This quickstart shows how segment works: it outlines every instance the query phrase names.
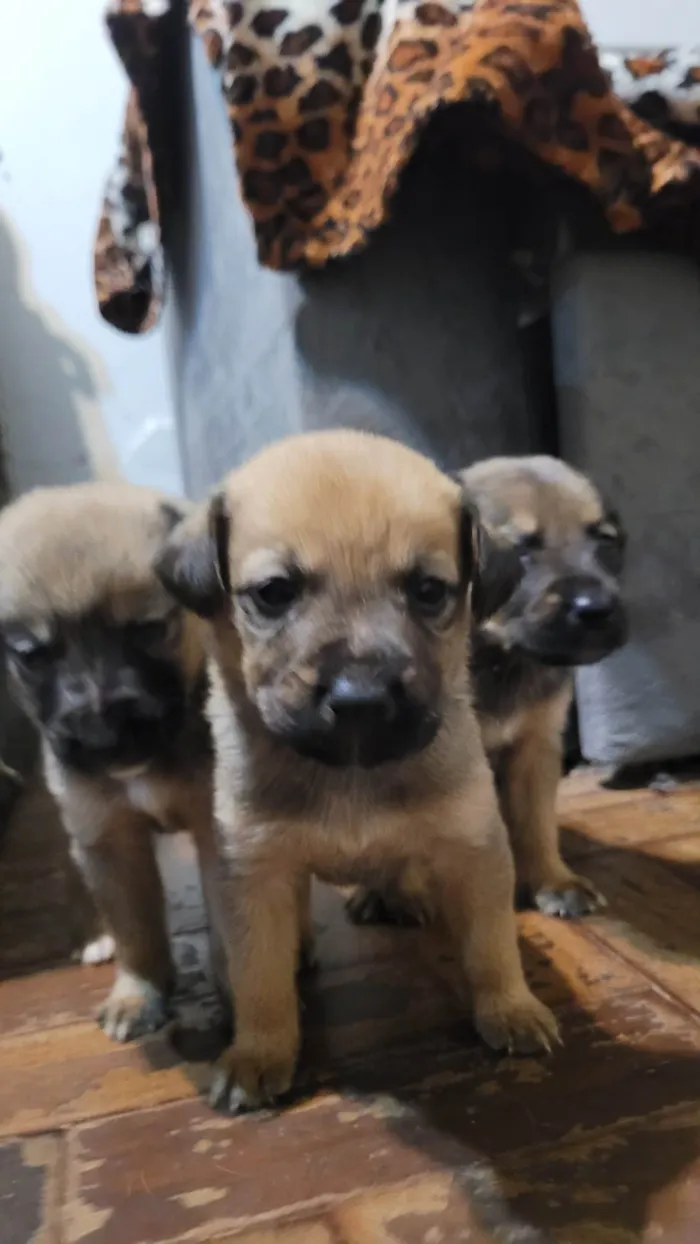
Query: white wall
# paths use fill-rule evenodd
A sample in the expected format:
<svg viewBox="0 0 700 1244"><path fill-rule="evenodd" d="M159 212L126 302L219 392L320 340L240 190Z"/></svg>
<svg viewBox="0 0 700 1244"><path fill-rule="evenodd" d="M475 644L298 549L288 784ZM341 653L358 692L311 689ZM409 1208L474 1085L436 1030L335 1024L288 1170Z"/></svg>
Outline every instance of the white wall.
<svg viewBox="0 0 700 1244"><path fill-rule="evenodd" d="M616 47L655 47L659 49L700 44L700 0L599 0L581 0L582 11L596 42L603 46Z"/></svg>
<svg viewBox="0 0 700 1244"><path fill-rule="evenodd" d="M94 475L124 474L133 480L180 492L181 476L163 333L159 329L143 338L130 338L111 329L98 315L92 281L92 249L104 182L115 156L128 83L103 27L104 0L76 0L67 7L52 0L33 0L31 5L0 3L0 411L11 487L17 492L38 483L68 482Z"/></svg>

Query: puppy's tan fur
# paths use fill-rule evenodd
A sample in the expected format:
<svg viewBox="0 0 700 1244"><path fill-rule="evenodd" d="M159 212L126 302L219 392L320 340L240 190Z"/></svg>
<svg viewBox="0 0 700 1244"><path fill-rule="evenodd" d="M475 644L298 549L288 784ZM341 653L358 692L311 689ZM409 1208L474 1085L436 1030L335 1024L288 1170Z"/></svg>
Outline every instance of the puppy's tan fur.
<svg viewBox="0 0 700 1244"><path fill-rule="evenodd" d="M72 852L116 947L117 973L115 985L101 1012L101 1022L112 1037L127 1039L153 1029L165 1021L167 995L174 978L165 920L163 890L154 852L153 831L191 830L196 837L206 889L213 867L211 760L207 726L193 700L182 738L182 764L178 772L147 768L137 773L84 775L65 767L42 736L45 775L71 841ZM168 499L146 489L123 484L87 484L74 487L36 490L13 504L0 518L0 624L20 624L49 632L57 619L78 619L97 611L120 626L173 607L152 569L153 558L174 523L167 516ZM182 611L170 654L192 692L205 670L199 620ZM98 957L109 957L109 938L102 941ZM97 946L89 948L88 958L96 958Z"/></svg>
<svg viewBox="0 0 700 1244"><path fill-rule="evenodd" d="M288 1090L300 1046L295 972L300 951L309 934L308 891L312 874L327 882L395 885L425 893L451 932L469 982L476 1025L489 1045L527 1049L548 1044L557 1032L553 1016L528 990L520 962L512 900L514 878L511 853L471 702L465 651L470 623L466 594L449 622L424 639L426 663L436 661L440 673L442 724L432 743L416 755L371 769L332 769L297 754L266 730L255 707L262 689L287 665L293 692L319 677L312 656L290 660L290 652L308 652L342 637L358 655L381 639L396 578L418 557L453 581L460 575L460 488L421 456L386 439L340 431L294 438L268 449L225 481L219 501L175 532L160 563L165 582L194 608L202 582L216 582L212 563L218 560L219 602L198 602L210 618L211 690L209 708L216 753L215 800L223 872L219 918L225 925L231 989L235 1004L237 1040L223 1060L216 1092L232 1108L257 1105ZM263 641L250 633L238 597L251 578L271 576L289 555L325 585L303 614ZM227 517L228 541L224 548L211 527L214 509ZM414 652L415 678L424 676L419 643Z"/></svg>
<svg viewBox="0 0 700 1244"><path fill-rule="evenodd" d="M520 617L509 596L495 614L476 627L472 639L472 685L485 749L495 773L502 812L510 836L520 894L549 915L581 916L605 904L603 898L587 879L574 873L561 857L556 810L557 792L562 770L563 738L573 695L572 669L542 664L517 647ZM540 547L537 560L543 575L597 571L590 531L607 521L601 497L590 480L561 461L543 456L487 459L460 473L461 479L492 539L510 548L517 548L523 541L536 536ZM419 896L358 892L350 899L349 912L359 923L410 922L425 915ZM531 627L546 622L551 603L546 590L528 602L532 612ZM479 660L485 644L496 656L495 666Z"/></svg>
<svg viewBox="0 0 700 1244"><path fill-rule="evenodd" d="M486 700L477 703L485 748L496 771L500 799L515 858L518 889L543 910L554 915L582 915L604 905L603 898L586 878L574 873L561 857L556 808L557 794L562 771L563 737L573 696L573 672L530 665L529 696L521 693L509 709L499 711ZM542 557L555 563L563 550L574 550L572 560L576 569L576 548L586 549L585 532L604 520L605 512L600 495L589 479L558 460L544 457L488 459L462 472L465 486L474 499L489 531L512 544L537 532L544 544ZM507 625L497 614L486 622L484 630L507 645Z"/></svg>

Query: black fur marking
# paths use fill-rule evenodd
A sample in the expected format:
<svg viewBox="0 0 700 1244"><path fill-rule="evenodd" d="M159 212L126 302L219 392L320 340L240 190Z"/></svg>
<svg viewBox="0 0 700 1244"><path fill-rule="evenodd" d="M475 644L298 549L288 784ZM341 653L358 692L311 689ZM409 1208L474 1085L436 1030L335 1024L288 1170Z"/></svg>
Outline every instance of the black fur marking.
<svg viewBox="0 0 700 1244"><path fill-rule="evenodd" d="M523 566L519 550L509 544L500 544L493 539L483 526L478 527L478 563L474 578L472 605L475 621L481 622L495 615L507 602L515 592L523 576Z"/></svg>
<svg viewBox="0 0 700 1244"><path fill-rule="evenodd" d="M208 728L203 715L203 675L191 689L186 686L171 625L133 622L120 626L96 611L77 619L57 619L51 642L24 655L20 648L8 648L7 658L12 687L60 762L70 769L93 776L106 771L146 764L177 773L209 756Z"/></svg>
<svg viewBox="0 0 700 1244"><path fill-rule="evenodd" d="M186 523L176 528L155 561L154 569L163 585L177 601L187 609L205 619L211 619L223 608L230 589L227 548L228 538L228 520L223 496L218 494L211 500L206 531L192 537L188 532Z"/></svg>
<svg viewBox="0 0 700 1244"><path fill-rule="evenodd" d="M520 649L506 649L477 627L473 635L470 665L473 682L475 704L478 714L499 719L506 719L518 711L545 701L562 691L570 680L571 672L568 668L543 665Z"/></svg>
<svg viewBox="0 0 700 1244"><path fill-rule="evenodd" d="M187 511L179 508L175 503L167 502L162 502L160 508L163 515L166 521L168 532L172 531L186 516Z"/></svg>
<svg viewBox="0 0 700 1244"><path fill-rule="evenodd" d="M472 583L472 608L475 619L479 622L491 617L505 604L519 584L523 571L518 551L510 546L497 543L488 533L481 522L476 504L464 488L464 482L459 472L454 472L449 475L459 485L462 492L459 539L460 561L460 587L464 590Z"/></svg>

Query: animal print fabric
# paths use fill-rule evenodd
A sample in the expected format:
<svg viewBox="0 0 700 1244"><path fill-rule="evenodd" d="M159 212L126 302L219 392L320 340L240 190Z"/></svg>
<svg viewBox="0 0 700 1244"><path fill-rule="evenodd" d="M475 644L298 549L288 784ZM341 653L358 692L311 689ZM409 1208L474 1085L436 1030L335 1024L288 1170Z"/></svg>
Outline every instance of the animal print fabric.
<svg viewBox="0 0 700 1244"><path fill-rule="evenodd" d="M667 204L669 211L700 197L700 151L662 128L665 121L700 122L700 53L598 53L574 0L228 0L189 0L186 14L220 76L244 200L254 223L260 263L278 269L321 264L359 248L386 216L397 181L431 115L444 106L468 100L483 105L498 128L543 160L587 186L600 200L614 229L623 232L638 228ZM118 165L108 184L96 243L95 272L98 301L104 318L127 333L147 330L158 318L165 286L159 223L168 223L169 200L175 197L177 154L184 126L177 85L177 47L182 48L185 0L114 0L106 25L132 84ZM655 125L644 119L650 101L656 101Z"/></svg>

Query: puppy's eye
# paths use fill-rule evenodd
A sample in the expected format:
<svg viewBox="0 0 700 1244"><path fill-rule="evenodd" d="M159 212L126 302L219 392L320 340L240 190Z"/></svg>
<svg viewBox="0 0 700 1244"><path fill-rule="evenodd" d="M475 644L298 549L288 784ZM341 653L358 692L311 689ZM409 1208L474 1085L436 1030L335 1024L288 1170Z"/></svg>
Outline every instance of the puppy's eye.
<svg viewBox="0 0 700 1244"><path fill-rule="evenodd" d="M409 577L405 585L406 596L410 604L425 617L435 617L440 615L444 610L452 597L453 590L447 582L435 576L416 574Z"/></svg>
<svg viewBox="0 0 700 1244"><path fill-rule="evenodd" d="M298 579L285 576L275 576L248 589L247 595L259 613L265 617L272 619L282 617L300 597L303 589L303 583Z"/></svg>
<svg viewBox="0 0 700 1244"><path fill-rule="evenodd" d="M517 540L517 547L519 552L526 554L542 550L544 546L544 539L541 532L534 531L521 534Z"/></svg>
<svg viewBox="0 0 700 1244"><path fill-rule="evenodd" d="M40 637L30 632L22 630L8 630L5 634L5 643L10 655L26 666L36 665L53 653L56 647L55 640L51 637Z"/></svg>

